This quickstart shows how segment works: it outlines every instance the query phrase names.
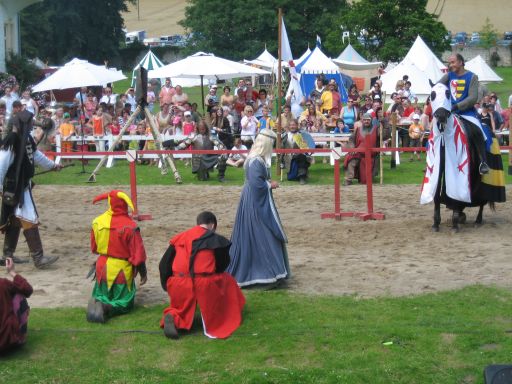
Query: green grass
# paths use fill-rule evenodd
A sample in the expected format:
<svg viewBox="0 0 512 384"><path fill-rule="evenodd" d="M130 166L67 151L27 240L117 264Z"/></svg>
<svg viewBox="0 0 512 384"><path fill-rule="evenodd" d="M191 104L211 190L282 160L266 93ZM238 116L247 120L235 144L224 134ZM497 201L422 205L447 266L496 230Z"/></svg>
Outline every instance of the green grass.
<svg viewBox="0 0 512 384"><path fill-rule="evenodd" d="M421 161L408 162L409 155L404 153L401 157L402 163L392 170L390 166L390 156L384 156L384 184L421 184L425 165L424 154ZM81 170L81 165L77 160L74 167L68 167L59 172L52 172L34 177L37 184L71 185L85 185L97 162L95 161L86 166L86 174L78 174ZM130 180L128 163L123 160L118 160L113 167L108 169L104 167L97 173L96 184L112 186L129 184ZM161 175L160 171L156 166L138 165L136 169L138 185L168 185L175 184L174 178L171 171L166 175ZM316 163L310 167L309 185L332 185L334 178L334 168L328 164L323 164L321 158L316 157ZM217 176L217 171L210 173L210 181L200 182L191 172L190 167L185 167L182 161L177 160L176 164L184 184L218 185ZM226 173L225 185L242 185L244 181L243 169L228 167ZM507 175L508 156L504 155L503 160L505 170L506 184L512 183L512 176ZM296 184L296 182L286 180L286 175L283 175L283 186ZM274 163L271 171L275 176L276 170ZM378 183L380 178L376 177L373 182ZM344 172L342 167L341 176L342 181Z"/></svg>
<svg viewBox="0 0 512 384"><path fill-rule="evenodd" d="M1 382L32 383L369 383L375 384L404 383L483 383L482 370L488 364L509 362L512 343L510 332L512 324L512 291L493 287L474 286L459 290L415 297L363 299L351 297L308 296L279 291L248 291L243 325L227 340L210 340L203 336L199 320L192 332L175 341L165 339L158 325L164 305L146 308L138 307L132 314L112 319L105 325L86 323L84 309L35 309L31 312L28 343L20 350L3 357L0 372ZM391 341L392 345L382 345Z"/></svg>
<svg viewBox="0 0 512 384"><path fill-rule="evenodd" d="M488 84L488 89L491 91L495 91L499 97L502 107L507 108L508 98L512 93L512 67L498 67L493 69L498 75L504 79L504 82Z"/></svg>

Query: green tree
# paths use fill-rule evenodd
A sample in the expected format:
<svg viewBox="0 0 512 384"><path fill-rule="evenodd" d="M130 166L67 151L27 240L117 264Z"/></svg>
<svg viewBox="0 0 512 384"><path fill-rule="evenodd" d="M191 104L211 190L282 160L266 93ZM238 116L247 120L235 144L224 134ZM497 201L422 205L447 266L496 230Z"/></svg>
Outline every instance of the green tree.
<svg viewBox="0 0 512 384"><path fill-rule="evenodd" d="M447 31L443 23L437 20L436 16L426 11L427 0L361 0L352 3L346 11L336 13L331 18L331 24L339 26L327 35L326 47L332 51L340 52L347 45L342 43L341 34L342 30L351 31L351 43L357 48L361 49L367 56L377 58L383 61L397 61L403 58L419 34L438 57L449 47L449 41L445 38Z"/></svg>
<svg viewBox="0 0 512 384"><path fill-rule="evenodd" d="M60 64L74 57L86 59L96 63L103 63L106 59L110 62L117 60L120 45L124 38L122 12L127 10L127 3L136 0L75 0L71 2L67 0L45 0L27 7L20 15L21 35L24 42L22 46L22 54L38 57L53 64Z"/></svg>
<svg viewBox="0 0 512 384"><path fill-rule="evenodd" d="M310 43L314 45L317 34L324 38L334 26L328 24L329 17L324 15L330 15L346 7L346 0L314 3L308 0L255 0L250 3L242 0L191 0L185 11L185 18L180 23L187 31L193 33L190 42L189 51L202 51L213 52L217 55L231 59L252 58L261 52L265 45L271 53L277 54L278 38L278 22L277 11L280 6L283 10L284 18L292 50L295 56L301 55Z"/></svg>
<svg viewBox="0 0 512 384"><path fill-rule="evenodd" d="M489 18L487 17L484 24L482 28L479 32L480 36L480 45L484 48L488 50L493 47L496 47L498 39L498 33L493 24L491 24Z"/></svg>

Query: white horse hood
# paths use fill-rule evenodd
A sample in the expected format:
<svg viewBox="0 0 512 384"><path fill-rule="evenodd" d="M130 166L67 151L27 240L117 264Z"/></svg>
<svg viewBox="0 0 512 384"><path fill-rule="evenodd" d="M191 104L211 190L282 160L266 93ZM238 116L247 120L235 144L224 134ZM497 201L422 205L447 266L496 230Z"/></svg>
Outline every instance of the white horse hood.
<svg viewBox="0 0 512 384"><path fill-rule="evenodd" d="M447 110L447 111L451 111L451 106L452 108L450 97L449 90L447 86L440 83L436 83L432 88L431 94L431 98L432 113L434 114L438 109L443 108Z"/></svg>

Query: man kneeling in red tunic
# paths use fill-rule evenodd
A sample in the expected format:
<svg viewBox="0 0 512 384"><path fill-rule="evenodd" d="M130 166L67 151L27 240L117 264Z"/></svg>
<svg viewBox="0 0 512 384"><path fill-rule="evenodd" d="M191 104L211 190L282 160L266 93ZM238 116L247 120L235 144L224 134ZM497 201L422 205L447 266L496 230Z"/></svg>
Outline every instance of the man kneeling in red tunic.
<svg viewBox="0 0 512 384"><path fill-rule="evenodd" d="M227 338L239 327L242 321L242 310L245 303L245 298L233 277L224 271L229 264L229 248L231 244L229 240L215 233L217 225L217 219L213 213L206 211L198 214L196 226L173 237L170 241L170 245L161 260L159 265L162 288L167 291L170 299L170 305L164 311L161 325L167 338L178 339L178 329L190 330L193 322L196 306L199 305L205 335L211 338Z"/></svg>

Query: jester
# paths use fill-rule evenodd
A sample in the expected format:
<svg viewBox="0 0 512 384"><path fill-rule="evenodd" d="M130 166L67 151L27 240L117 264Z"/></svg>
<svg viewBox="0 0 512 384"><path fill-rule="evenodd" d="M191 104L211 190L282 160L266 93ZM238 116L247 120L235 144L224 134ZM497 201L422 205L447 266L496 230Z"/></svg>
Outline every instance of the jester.
<svg viewBox="0 0 512 384"><path fill-rule="evenodd" d="M132 201L123 191L113 190L93 198L93 204L107 198L109 209L93 220L91 234L91 252L100 255L93 266L96 278L91 298L88 304L86 317L89 322L95 322L104 323L108 317L127 313L133 308L136 291L134 279L139 272L140 276L140 286L144 285L147 280L146 255L140 231L133 219L129 216L128 207L133 211L134 207Z"/></svg>
<svg viewBox="0 0 512 384"><path fill-rule="evenodd" d="M288 169L287 178L289 180L298 180L299 184L303 185L307 183L308 173L308 169L312 162L312 156L308 153L296 153L292 154L286 154L281 157L281 169ZM315 147L312 137L304 130L299 130L298 121L292 118L289 123L289 131L285 133L282 139L282 145L284 149L306 149Z"/></svg>

